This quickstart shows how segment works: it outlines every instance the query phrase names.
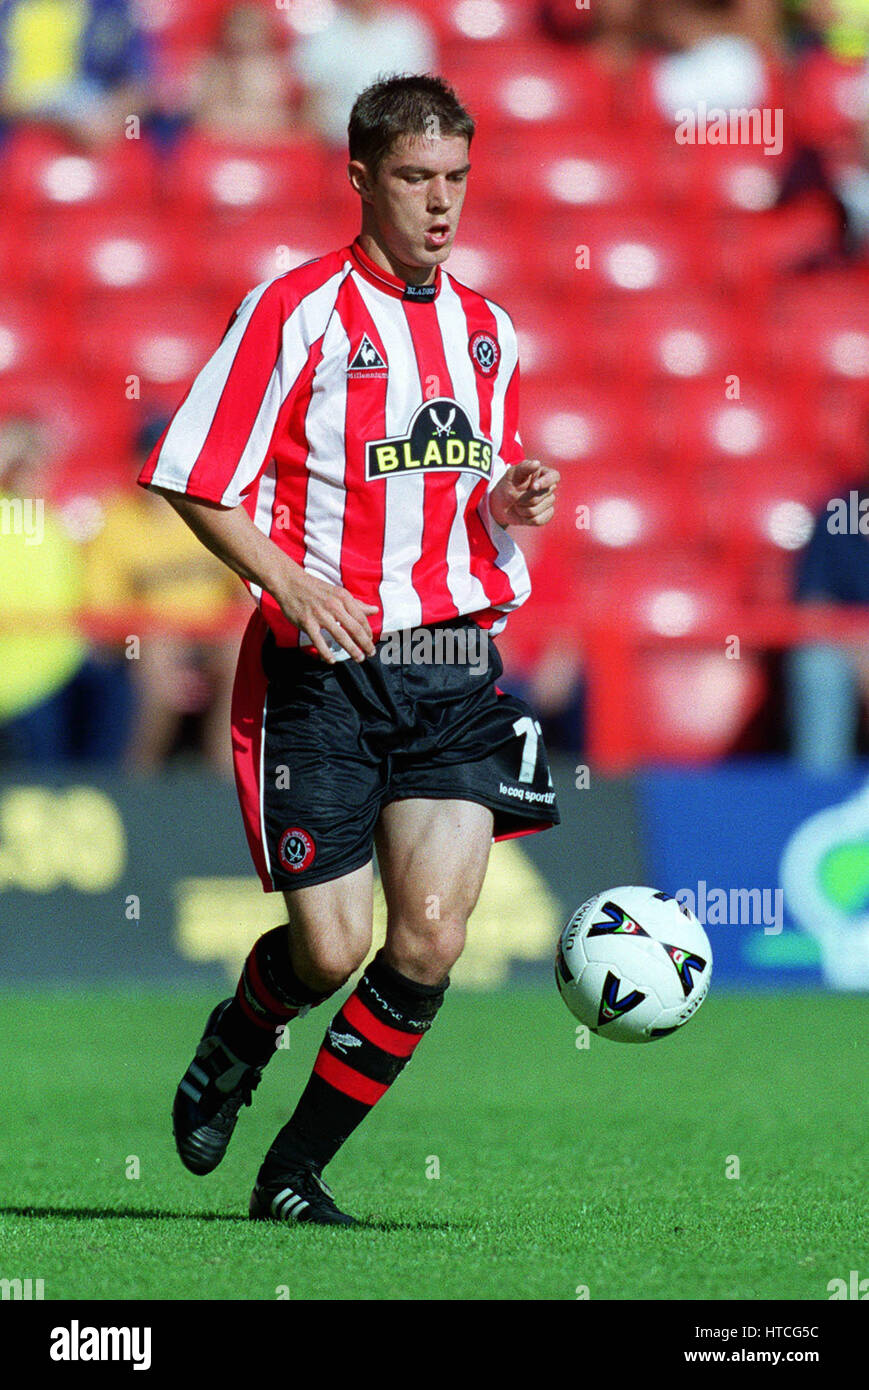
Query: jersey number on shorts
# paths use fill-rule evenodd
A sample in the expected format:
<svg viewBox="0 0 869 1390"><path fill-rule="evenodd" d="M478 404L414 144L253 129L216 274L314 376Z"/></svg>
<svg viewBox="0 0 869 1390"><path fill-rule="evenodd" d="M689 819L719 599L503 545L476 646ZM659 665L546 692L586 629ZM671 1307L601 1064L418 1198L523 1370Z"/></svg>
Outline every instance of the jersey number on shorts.
<svg viewBox="0 0 869 1390"><path fill-rule="evenodd" d="M534 782L539 743L543 731L539 722L526 715L516 720L513 725L514 732L519 736L524 738L524 745L518 780L521 784ZM548 784L552 786L551 772L548 772Z"/></svg>

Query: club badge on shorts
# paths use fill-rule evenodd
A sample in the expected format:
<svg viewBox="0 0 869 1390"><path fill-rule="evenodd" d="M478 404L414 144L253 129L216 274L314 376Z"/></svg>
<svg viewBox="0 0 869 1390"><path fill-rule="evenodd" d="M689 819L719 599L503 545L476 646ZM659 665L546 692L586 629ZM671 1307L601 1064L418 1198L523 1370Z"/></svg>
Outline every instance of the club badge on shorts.
<svg viewBox="0 0 869 1390"><path fill-rule="evenodd" d="M469 353L477 371L485 377L491 377L497 371L501 356L500 346L494 335L484 330L479 330L472 335L469 341Z"/></svg>
<svg viewBox="0 0 869 1390"><path fill-rule="evenodd" d="M279 843L279 859L283 868L292 873L300 872L310 866L315 857L316 850L312 837L303 829L296 826L284 830Z"/></svg>

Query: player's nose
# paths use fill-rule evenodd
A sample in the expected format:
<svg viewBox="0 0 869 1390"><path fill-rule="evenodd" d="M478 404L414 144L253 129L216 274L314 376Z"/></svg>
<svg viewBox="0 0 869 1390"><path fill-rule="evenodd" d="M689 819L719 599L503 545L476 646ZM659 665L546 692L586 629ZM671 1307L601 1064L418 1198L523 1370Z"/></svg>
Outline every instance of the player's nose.
<svg viewBox="0 0 869 1390"><path fill-rule="evenodd" d="M446 212L451 205L449 185L444 177L431 180L429 185L428 211L433 212Z"/></svg>

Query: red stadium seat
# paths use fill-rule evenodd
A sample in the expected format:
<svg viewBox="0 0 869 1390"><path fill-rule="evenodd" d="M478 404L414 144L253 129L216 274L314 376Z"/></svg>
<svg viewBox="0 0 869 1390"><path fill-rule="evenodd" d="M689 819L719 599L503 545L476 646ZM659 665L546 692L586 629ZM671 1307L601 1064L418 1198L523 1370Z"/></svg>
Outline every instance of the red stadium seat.
<svg viewBox="0 0 869 1390"><path fill-rule="evenodd" d="M70 214L59 236L55 226L48 225L34 247L33 274L39 283L69 296L98 293L171 290L187 281L195 265L190 228L155 214L99 210L94 212Z"/></svg>
<svg viewBox="0 0 869 1390"><path fill-rule="evenodd" d="M156 196L157 180L155 157L146 141L121 139L107 148L91 152L85 152L38 128L24 128L14 134L6 162L4 200L9 207L58 213L71 209L91 209L108 206L143 209L152 204Z"/></svg>
<svg viewBox="0 0 869 1390"><path fill-rule="evenodd" d="M839 252L841 235L840 215L831 199L822 192L812 192L792 203L749 217L739 215L723 220L718 234L716 263L721 283L754 294L768 293L775 281L790 273L811 269L815 265L836 257Z"/></svg>
<svg viewBox="0 0 869 1390"><path fill-rule="evenodd" d="M627 561L619 574L607 577L606 583L590 601L596 603L598 613L609 612L612 621L642 636L644 642L629 656L634 717L631 722L632 756L639 761L669 760L698 763L722 757L736 744L747 723L764 699L765 681L759 658L742 652L739 660L729 659L723 645L726 635L739 633L740 598L734 579L727 571L697 560L673 559L672 549L657 559L652 555ZM594 652L597 661L607 658L604 649Z"/></svg>
<svg viewBox="0 0 869 1390"><path fill-rule="evenodd" d="M536 33L536 8L522 0L412 0L411 6L436 30L443 41L460 49L468 43L477 44L482 48L501 43L508 44ZM442 69L449 79L448 66L445 61ZM449 54L446 50L443 58L448 58Z"/></svg>
<svg viewBox="0 0 869 1390"><path fill-rule="evenodd" d="M613 212L593 211L575 221L573 255L568 264L577 267L571 281L579 297L646 295L653 292L684 290L715 278L709 252L711 229L703 219L675 221L663 214L640 216ZM563 277L566 248L562 240L550 245L544 235L539 250L546 264L553 267L553 273Z"/></svg>
<svg viewBox="0 0 869 1390"><path fill-rule="evenodd" d="M298 138L279 145L256 145L215 139L193 132L180 142L171 159L167 179L167 193L179 210L199 216L210 213L240 219L260 212L285 210L291 213L316 206L335 191L326 185L326 159L319 144L307 138Z"/></svg>
<svg viewBox="0 0 869 1390"><path fill-rule="evenodd" d="M761 145L734 144L715 146L676 146L684 180L683 197L693 206L710 211L751 214L771 210L776 203L786 170L788 157L787 151L767 154Z"/></svg>
<svg viewBox="0 0 869 1390"><path fill-rule="evenodd" d="M197 258L197 283L225 299L227 303L237 303L250 289L332 249L337 249L353 240L358 230L357 220L343 204L339 213L299 211L280 216L270 213L250 219L238 225L212 231L199 242Z"/></svg>
<svg viewBox="0 0 869 1390"><path fill-rule="evenodd" d="M579 483L574 481L574 474L567 472L562 500L574 521L577 548L594 557L589 567L610 573L623 565L625 556L648 550L662 550L669 544L677 545L692 540L687 533L691 509L683 493L639 472L631 473L623 468L614 473L601 471Z"/></svg>
<svg viewBox="0 0 869 1390"><path fill-rule="evenodd" d="M656 98L656 76L659 60L657 53L646 52L635 65L631 87L631 102L626 114L631 119L633 127L645 131L656 129L668 132L672 136L675 130L676 123L672 114L661 109ZM787 71L767 53L764 57L764 89L759 106L773 108L784 107L786 98ZM715 103L709 102L710 112Z"/></svg>
<svg viewBox="0 0 869 1390"><path fill-rule="evenodd" d="M869 115L869 83L865 63L844 61L823 50L818 50L802 58L793 75L793 91L790 105L790 116L799 137L807 145L833 152L858 154L860 133Z"/></svg>
<svg viewBox="0 0 869 1390"><path fill-rule="evenodd" d="M581 52L537 43L513 43L504 55L506 61L497 61L487 46L465 45L450 61L449 80L471 105L483 140L500 135L520 138L531 132L572 131L575 137L610 125L614 117L611 82L606 72Z"/></svg>
<svg viewBox="0 0 869 1390"><path fill-rule="evenodd" d="M45 304L38 297L20 294L0 296L0 380L5 376L37 375L62 367L68 358L68 335L66 318L62 307L55 305L47 313Z"/></svg>
<svg viewBox="0 0 869 1390"><path fill-rule="evenodd" d="M576 332L569 307L548 295L522 294L518 285L516 295L505 295L505 307L513 319L518 339L523 402L528 403L541 384L548 388L553 382L573 385L590 371L594 343Z"/></svg>
<svg viewBox="0 0 869 1390"><path fill-rule="evenodd" d="M540 457L560 470L566 485L574 478L579 489L591 483L595 486L614 473L631 475L643 470L646 459L648 429L642 403L637 403L623 383L618 387L599 386L578 373L574 376L531 382L521 388L521 434L529 457Z"/></svg>
<svg viewBox="0 0 869 1390"><path fill-rule="evenodd" d="M800 457L815 446L809 414L803 404L766 387L739 379L729 383L694 381L666 389L655 401L652 416L652 445L657 455L674 471L681 470L686 477L694 477L699 471L713 469L725 474L735 466L768 467L768 460Z"/></svg>
<svg viewBox="0 0 869 1390"><path fill-rule="evenodd" d="M523 201L534 206L542 217L550 210L572 209L576 215L604 209L642 210L656 200L656 188L644 147L625 141L623 135L606 133L586 133L585 129L545 126L526 131L504 161L496 161L498 181L490 175L490 196L502 203L516 204L516 187L522 188Z"/></svg>
<svg viewBox="0 0 869 1390"><path fill-rule="evenodd" d="M598 331L597 364L616 378L681 381L714 378L720 383L744 358L740 320L721 296L685 293L645 297L641 303L630 301L619 303Z"/></svg>
<svg viewBox="0 0 869 1390"><path fill-rule="evenodd" d="M834 274L818 274L781 287L774 297L763 325L769 361L778 369L808 385L841 380L869 391L869 272L848 273L840 271Z"/></svg>
<svg viewBox="0 0 869 1390"><path fill-rule="evenodd" d="M218 307L178 295L164 298L128 295L119 303L102 305L81 316L78 326L79 350L83 365L92 378L117 381L124 388L131 377L133 390L138 385L142 401L156 408L175 408L195 376L218 346L230 316L224 305Z"/></svg>
<svg viewBox="0 0 869 1390"><path fill-rule="evenodd" d="M811 465L791 465L760 471L754 468L732 468L718 486L707 488L704 503L707 528L726 561L740 577L745 597L750 602L785 602L792 596L794 560L810 538L815 513L823 506L831 490L822 470Z"/></svg>
<svg viewBox="0 0 869 1390"><path fill-rule="evenodd" d="M114 386L103 388L81 381L80 375L62 377L49 372L5 377L0 377L0 418L18 414L37 418L45 425L48 436L49 463L53 469L69 468L74 459L85 473L91 460L98 461L126 460L129 456L137 420L136 409Z"/></svg>

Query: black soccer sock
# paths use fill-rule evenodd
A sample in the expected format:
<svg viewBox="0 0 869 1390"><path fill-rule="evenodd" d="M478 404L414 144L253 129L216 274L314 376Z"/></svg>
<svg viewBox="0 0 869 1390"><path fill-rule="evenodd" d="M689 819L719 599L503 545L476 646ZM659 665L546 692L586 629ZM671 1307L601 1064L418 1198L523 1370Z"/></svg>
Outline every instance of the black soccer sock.
<svg viewBox="0 0 869 1390"><path fill-rule="evenodd" d="M352 994L333 1019L322 1044L310 1078L291 1119L278 1134L263 1163L259 1178L265 1181L301 1164L321 1171L404 1068L440 1008L449 979L430 987L404 977L386 962L380 950Z"/></svg>
<svg viewBox="0 0 869 1390"><path fill-rule="evenodd" d="M259 937L246 959L233 1000L220 1019L219 1033L228 1048L244 1061L259 1065L267 1060L278 1045L281 1026L328 998L335 991L315 992L299 978L292 964L289 950L288 927L285 923Z"/></svg>

